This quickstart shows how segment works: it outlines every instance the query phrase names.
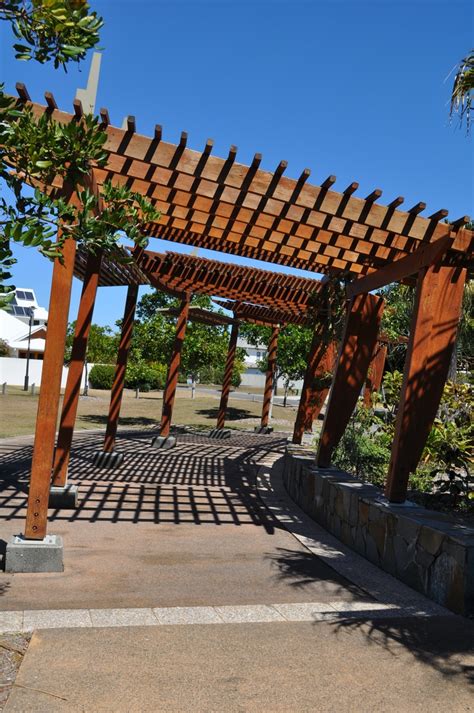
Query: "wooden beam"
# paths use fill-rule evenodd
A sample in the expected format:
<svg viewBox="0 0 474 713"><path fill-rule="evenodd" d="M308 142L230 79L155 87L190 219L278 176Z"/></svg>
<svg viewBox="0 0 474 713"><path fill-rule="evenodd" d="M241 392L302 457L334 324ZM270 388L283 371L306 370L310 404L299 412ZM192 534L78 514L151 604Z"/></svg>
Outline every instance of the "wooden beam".
<svg viewBox="0 0 474 713"><path fill-rule="evenodd" d="M237 344L239 324L235 322L232 326L229 342L221 394L217 423L217 428L224 428L227 408L230 391Z"/></svg>
<svg viewBox="0 0 474 713"><path fill-rule="evenodd" d="M267 367L263 400L261 420L261 427L264 428L268 426L271 414L272 401L277 361L277 355L278 341L280 329L279 326L273 326L270 341L268 347Z"/></svg>
<svg viewBox="0 0 474 713"><path fill-rule="evenodd" d="M100 274L102 251L88 254L86 269L76 323L71 355L61 414L56 451L54 456L52 482L54 486L65 487L67 480L67 473L79 398L81 381L86 357L87 346Z"/></svg>
<svg viewBox="0 0 474 713"><path fill-rule="evenodd" d="M114 377L111 392L111 396L105 437L104 442L104 452L112 452L114 448L124 388L127 363L132 339L134 318L138 294L138 285L133 284L128 287L123 320L122 321L121 333Z"/></svg>
<svg viewBox="0 0 474 713"><path fill-rule="evenodd" d="M165 437L169 436L172 417L173 408L178 380L179 372L181 361L181 352L185 337L190 301L190 297L186 296L182 301L176 325L175 339L171 361L168 371L165 389L163 396L163 406L160 427L160 436Z"/></svg>
<svg viewBox="0 0 474 713"><path fill-rule="evenodd" d="M447 267L432 266L421 271L418 277L416 294L404 372L401 399L398 411L386 490L386 495L391 502L405 502L409 475L416 470L438 409L448 372L455 341L461 310L464 284L466 279L466 270Z"/></svg>
<svg viewBox="0 0 474 713"><path fill-rule="evenodd" d="M384 371L387 353L387 343L378 341L376 345L369 367L365 383L364 398L364 405L369 408L372 404L372 395L380 390Z"/></svg>
<svg viewBox="0 0 474 713"><path fill-rule="evenodd" d="M453 237L449 234L432 243L424 244L413 253L407 256L389 264L372 273L349 284L347 288L347 294L349 298L378 289L391 283L401 280L410 276L419 271L419 270L432 264L444 255L449 249L453 242Z"/></svg>
<svg viewBox="0 0 474 713"><path fill-rule="evenodd" d="M362 294L353 298L349 307L344 333L339 352L336 371L334 375L319 444L317 463L320 467L330 466L332 454L346 428L355 407L363 386L377 339L384 302L383 298L370 294Z"/></svg>
<svg viewBox="0 0 474 713"><path fill-rule="evenodd" d="M72 283L76 248L75 239L67 238L62 248L63 262L56 258L54 262L49 307L49 316L42 370L42 385L39 396L29 491L25 531L25 538L37 540L45 538L47 530L47 517L57 421L59 409L61 381Z"/></svg>
<svg viewBox="0 0 474 713"><path fill-rule="evenodd" d="M334 342L327 343L324 339L322 325L318 325L314 333L308 357L308 363L304 378L298 410L295 422L293 437L293 443L301 444L304 432L311 431L313 422L318 416L329 392L330 383L326 384L325 378L334 371L334 366L337 354L337 348Z"/></svg>

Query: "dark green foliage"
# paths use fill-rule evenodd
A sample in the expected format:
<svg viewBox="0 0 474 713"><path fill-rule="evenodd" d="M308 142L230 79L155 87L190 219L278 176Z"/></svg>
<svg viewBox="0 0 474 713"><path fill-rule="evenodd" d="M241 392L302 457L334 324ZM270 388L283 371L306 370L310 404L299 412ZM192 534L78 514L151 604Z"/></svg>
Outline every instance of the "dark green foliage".
<svg viewBox="0 0 474 713"><path fill-rule="evenodd" d="M244 368L243 362L237 360L234 364L231 381L231 387L237 388L241 385L242 379L242 375ZM225 365L217 367L213 371L213 376L212 380L207 383L221 384L223 383L225 370ZM203 381L202 374L200 376L200 380Z"/></svg>
<svg viewBox="0 0 474 713"><path fill-rule="evenodd" d="M393 435L393 429L376 416L372 409L362 407L356 410L335 452L333 460L334 464L358 478L372 483L376 485L382 486L387 472L390 459L390 448Z"/></svg>
<svg viewBox="0 0 474 713"><path fill-rule="evenodd" d="M92 388L99 389L110 390L112 386L115 369L114 365L104 364L96 364L91 370L89 374L89 383Z"/></svg>
<svg viewBox="0 0 474 713"><path fill-rule="evenodd" d="M4 0L0 5L0 19L10 21L13 32L19 42L13 45L18 59L27 61L33 59L44 64L52 59L55 67L64 66L71 61L78 62L85 58L87 51L95 46L99 40L99 31L103 25L103 20L94 12L89 13L89 4L84 0Z"/></svg>
<svg viewBox="0 0 474 713"><path fill-rule="evenodd" d="M90 330L88 340L86 357L87 361L93 364L115 364L117 356L119 337L114 333L110 327L92 324ZM76 322L68 323L65 356L65 361L69 363L71 356L71 352Z"/></svg>
<svg viewBox="0 0 474 713"><path fill-rule="evenodd" d="M165 387L167 370L165 366L161 364L148 364L141 362L128 364L126 372L125 387L133 389L138 388L142 391L157 390L161 390Z"/></svg>

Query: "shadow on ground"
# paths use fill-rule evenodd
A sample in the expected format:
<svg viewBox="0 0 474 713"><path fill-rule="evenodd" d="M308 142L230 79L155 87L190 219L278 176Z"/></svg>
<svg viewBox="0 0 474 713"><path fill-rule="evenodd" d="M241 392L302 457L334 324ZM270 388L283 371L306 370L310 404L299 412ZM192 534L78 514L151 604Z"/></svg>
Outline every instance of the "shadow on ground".
<svg viewBox="0 0 474 713"><path fill-rule="evenodd" d="M241 419L252 418L258 419L258 415L246 409L228 406L226 412L226 421L237 421ZM199 409L195 412L198 414L206 417L212 420L216 420L218 416L219 412L219 407L203 409Z"/></svg>
<svg viewBox="0 0 474 713"><path fill-rule="evenodd" d="M141 416L136 417L120 417L119 423L119 427L138 427L157 426L159 422L158 419ZM99 426L107 426L108 415L82 415L78 417L78 421L81 422L92 424Z"/></svg>
<svg viewBox="0 0 474 713"><path fill-rule="evenodd" d="M470 621L458 616L434 617L413 617L374 618L370 620L351 617L333 623L335 634L362 632L370 644L380 647L396 657L404 650L409 650L416 660L435 669L446 678L460 677L471 685L474 685L474 624Z"/></svg>
<svg viewBox="0 0 474 713"><path fill-rule="evenodd" d="M131 523L150 522L154 523L234 525L252 524L264 527L270 534L279 524L259 498L255 484L255 477L259 461L270 453L282 453L286 444L286 438L254 435L247 433L235 433L223 443L199 434L178 434L178 444L174 449L167 451L154 449L151 444L156 428L143 431L122 431L115 450L124 453L124 461L117 469L110 470L93 466L93 454L102 447L103 434L83 432L77 434L72 450L69 471L69 482L79 484L79 506L74 510L50 510L49 521L127 522ZM1 456L0 504L5 521L23 518L32 456L32 446L23 446Z"/></svg>

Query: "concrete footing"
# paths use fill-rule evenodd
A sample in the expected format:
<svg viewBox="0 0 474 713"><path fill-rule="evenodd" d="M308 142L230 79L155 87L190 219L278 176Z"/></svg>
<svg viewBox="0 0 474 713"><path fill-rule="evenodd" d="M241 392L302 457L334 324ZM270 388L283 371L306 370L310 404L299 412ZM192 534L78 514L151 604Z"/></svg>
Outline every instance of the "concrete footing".
<svg viewBox="0 0 474 713"><path fill-rule="evenodd" d="M151 446L154 448L167 450L172 448L176 446L176 437L170 436L162 437L164 436L157 436L151 441Z"/></svg>
<svg viewBox="0 0 474 713"><path fill-rule="evenodd" d="M273 433L273 429L274 430L272 426L257 426L255 427L254 428L254 432L260 434L268 434Z"/></svg>
<svg viewBox="0 0 474 713"><path fill-rule="evenodd" d="M46 535L43 540L27 540L21 535L13 536L6 546L5 567L5 572L18 573L61 572L64 570L63 557L63 542L61 537L57 535Z"/></svg>
<svg viewBox="0 0 474 713"><path fill-rule="evenodd" d="M220 439L227 439L231 437L231 431L230 429L226 429L214 428L209 432L208 436L209 438Z"/></svg>
<svg viewBox="0 0 474 713"><path fill-rule="evenodd" d="M60 509L76 509L78 505L78 486L74 485L66 485L63 487L52 486L50 490L49 503L49 508Z"/></svg>
<svg viewBox="0 0 474 713"><path fill-rule="evenodd" d="M101 451L96 451L93 457L92 462L95 466L102 468L113 469L121 465L124 459L124 454L119 452L113 451L109 452Z"/></svg>

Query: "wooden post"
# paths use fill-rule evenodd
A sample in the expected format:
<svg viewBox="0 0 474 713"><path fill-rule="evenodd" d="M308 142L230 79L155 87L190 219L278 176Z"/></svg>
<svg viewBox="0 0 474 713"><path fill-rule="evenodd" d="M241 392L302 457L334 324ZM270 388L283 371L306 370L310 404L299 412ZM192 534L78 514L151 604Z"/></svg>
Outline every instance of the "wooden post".
<svg viewBox="0 0 474 713"><path fill-rule="evenodd" d="M269 422L273 395L275 373L276 371L278 339L280 330L279 326L273 326L272 332L268 348L267 368L263 400L261 420L261 428L267 427Z"/></svg>
<svg viewBox="0 0 474 713"><path fill-rule="evenodd" d="M230 335L224 375L221 393L221 396L217 421L217 428L220 429L224 428L227 408L231 384L234 364L238 337L239 325L236 321L232 326Z"/></svg>
<svg viewBox="0 0 474 713"><path fill-rule="evenodd" d="M49 307L49 316L42 370L42 378L38 406L25 530L25 538L37 540L45 538L47 528L47 517L57 422L59 409L61 382L72 283L76 248L76 241L72 238L66 238L63 247L63 263L56 258L54 262Z"/></svg>
<svg viewBox="0 0 474 713"><path fill-rule="evenodd" d="M177 320L174 346L171 361L168 371L165 389L163 396L163 405L161 422L160 427L160 437L169 437L174 402L178 381L179 371L181 360L181 353L186 331L187 322L189 311L190 297L186 296L182 301Z"/></svg>
<svg viewBox="0 0 474 713"><path fill-rule="evenodd" d="M409 474L416 469L435 418L447 376L454 347L462 303L464 285L466 278L466 269L432 266L419 272L404 372L401 399L398 411L386 490L386 495L391 502L402 503L406 498Z"/></svg>
<svg viewBox="0 0 474 713"><path fill-rule="evenodd" d="M95 253L89 253L88 255L71 353L71 358L63 401L58 437L53 466L52 485L60 487L65 487L67 480L67 473L80 393L80 387L86 356L87 346L100 274L102 251Z"/></svg>
<svg viewBox="0 0 474 713"><path fill-rule="evenodd" d="M382 298L371 294L361 294L353 298L350 304L334 377L320 439L319 448L316 461L319 466L326 467L330 465L333 450L337 445L345 430L355 407L363 386L377 339L384 302Z"/></svg>
<svg viewBox="0 0 474 713"><path fill-rule="evenodd" d="M335 342L326 343L323 339L322 328L318 327L314 333L308 358L308 363L305 375L292 439L294 444L301 444L304 432L311 431L314 420L318 417L329 391L330 385L327 381L328 374L333 374L337 351Z"/></svg>
<svg viewBox="0 0 474 713"><path fill-rule="evenodd" d="M371 360L365 383L364 400L364 405L369 408L372 404L372 395L380 390L384 371L387 354L387 344L380 342L378 342L375 347L374 353Z"/></svg>
<svg viewBox="0 0 474 713"><path fill-rule="evenodd" d="M127 363L132 339L134 319L139 287L137 284L133 284L128 287L122 326L115 372L111 392L111 397L105 438L104 441L104 452L112 452L114 448L124 388Z"/></svg>

